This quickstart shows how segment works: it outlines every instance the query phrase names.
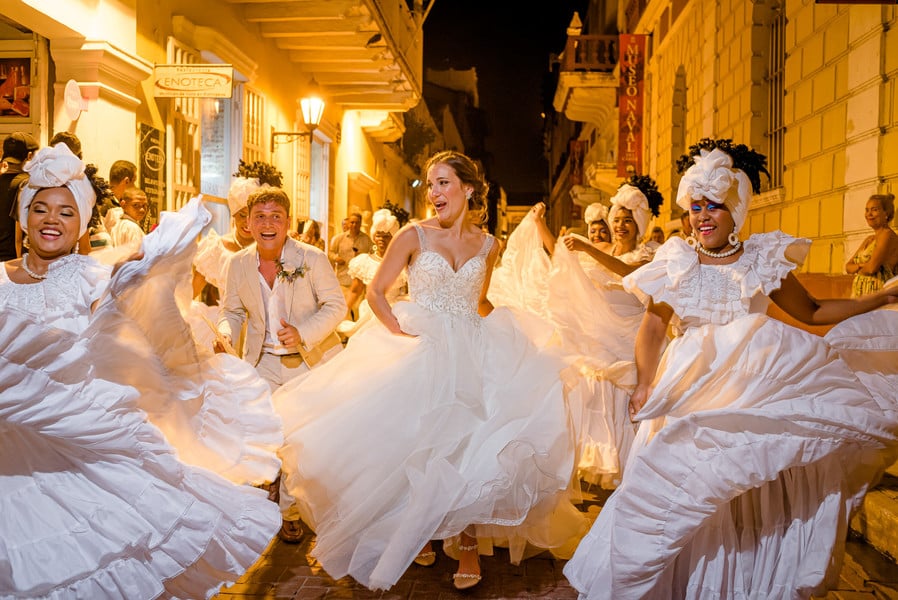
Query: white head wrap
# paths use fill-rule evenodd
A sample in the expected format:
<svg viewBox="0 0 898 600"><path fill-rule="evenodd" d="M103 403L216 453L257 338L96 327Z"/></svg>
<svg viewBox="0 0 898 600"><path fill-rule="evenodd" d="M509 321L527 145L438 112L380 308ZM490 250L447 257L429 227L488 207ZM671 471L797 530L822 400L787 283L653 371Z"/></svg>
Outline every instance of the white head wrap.
<svg viewBox="0 0 898 600"><path fill-rule="evenodd" d="M687 170L680 181L677 193L677 205L689 212L693 200L705 199L725 206L729 210L734 221L736 233L741 230L747 215L752 193L751 183L748 177L742 170L732 168L733 162L731 156L716 147L713 151L701 150L700 155L694 157L694 165Z"/></svg>
<svg viewBox="0 0 898 600"><path fill-rule="evenodd" d="M27 219L28 211L36 194L42 189L60 187L67 187L73 195L78 208L80 220L79 238L86 233L96 199L96 193L90 181L84 173L85 165L64 143L60 142L54 146L40 149L29 162L24 165L24 170L29 173L29 180L22 189L19 198L19 222L23 231L27 231Z"/></svg>
<svg viewBox="0 0 898 600"><path fill-rule="evenodd" d="M613 223L618 212L622 208L630 210L637 227L637 240L640 240L647 230L648 224L652 216L648 201L643 192L638 188L629 184L625 184L620 187L615 195L611 199L611 208L609 212L609 227L613 230Z"/></svg>
<svg viewBox="0 0 898 600"><path fill-rule="evenodd" d="M596 202L586 207L584 214L584 221L587 226L594 222L599 220L606 221L607 225L608 209L603 204Z"/></svg>
<svg viewBox="0 0 898 600"><path fill-rule="evenodd" d="M229 189L227 199L230 212L232 217L238 212L247 206L248 199L251 194L265 187L271 187L266 184L260 185L258 178L237 177L233 181Z"/></svg>
<svg viewBox="0 0 898 600"><path fill-rule="evenodd" d="M379 231L386 232L392 236L395 235L399 228L398 220L389 209L381 209L373 213L372 220L371 231L372 235Z"/></svg>

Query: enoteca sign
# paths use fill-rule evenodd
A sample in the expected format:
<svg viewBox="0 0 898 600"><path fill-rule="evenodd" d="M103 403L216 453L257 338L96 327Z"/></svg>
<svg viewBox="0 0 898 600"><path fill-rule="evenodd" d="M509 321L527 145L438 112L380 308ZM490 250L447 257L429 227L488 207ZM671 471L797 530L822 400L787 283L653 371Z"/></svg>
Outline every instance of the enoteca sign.
<svg viewBox="0 0 898 600"><path fill-rule="evenodd" d="M154 97L192 97L215 98L230 98L232 94L233 78L233 69L232 65L212 64L179 64L175 65L156 65L154 69Z"/></svg>

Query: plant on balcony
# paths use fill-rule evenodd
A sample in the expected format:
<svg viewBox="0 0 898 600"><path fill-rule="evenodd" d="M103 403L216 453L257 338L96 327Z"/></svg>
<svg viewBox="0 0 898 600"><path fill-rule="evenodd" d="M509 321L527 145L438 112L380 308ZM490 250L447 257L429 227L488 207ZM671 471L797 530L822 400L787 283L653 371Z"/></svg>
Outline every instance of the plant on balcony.
<svg viewBox="0 0 898 600"><path fill-rule="evenodd" d="M274 187L282 187L283 176L280 170L268 163L261 161L255 161L251 163L247 163L240 159L238 169L233 175L237 177L254 178L258 179L260 184L267 184Z"/></svg>

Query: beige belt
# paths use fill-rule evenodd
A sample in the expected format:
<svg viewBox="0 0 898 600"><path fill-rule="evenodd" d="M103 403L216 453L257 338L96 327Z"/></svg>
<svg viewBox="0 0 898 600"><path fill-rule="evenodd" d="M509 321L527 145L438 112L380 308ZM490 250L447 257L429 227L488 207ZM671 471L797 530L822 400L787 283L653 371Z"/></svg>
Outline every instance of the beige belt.
<svg viewBox="0 0 898 600"><path fill-rule="evenodd" d="M282 355L266 352L266 354L269 354L278 358L283 366L289 368L296 368L300 366L303 362L303 358L301 354L297 353Z"/></svg>

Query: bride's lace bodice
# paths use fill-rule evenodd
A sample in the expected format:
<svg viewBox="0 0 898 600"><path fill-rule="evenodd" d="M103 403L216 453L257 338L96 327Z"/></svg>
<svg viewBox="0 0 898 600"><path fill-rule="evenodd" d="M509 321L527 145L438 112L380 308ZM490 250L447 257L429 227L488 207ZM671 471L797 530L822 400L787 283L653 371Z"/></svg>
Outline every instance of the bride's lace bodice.
<svg viewBox="0 0 898 600"><path fill-rule="evenodd" d="M91 304L101 296L108 284L111 267L102 265L95 260L86 256L74 254L57 259L50 265L47 278L35 284L22 284L11 282L4 264L0 263L0 312L6 307L12 306L32 314L41 322L79 334L88 326Z"/></svg>
<svg viewBox="0 0 898 600"><path fill-rule="evenodd" d="M458 268L455 272L445 258L429 247L423 228L416 225L420 246L420 252L410 267L408 280L409 292L412 301L429 310L463 316L477 317L479 300L487 270L486 260L493 243L493 237L487 235L479 252Z"/></svg>

